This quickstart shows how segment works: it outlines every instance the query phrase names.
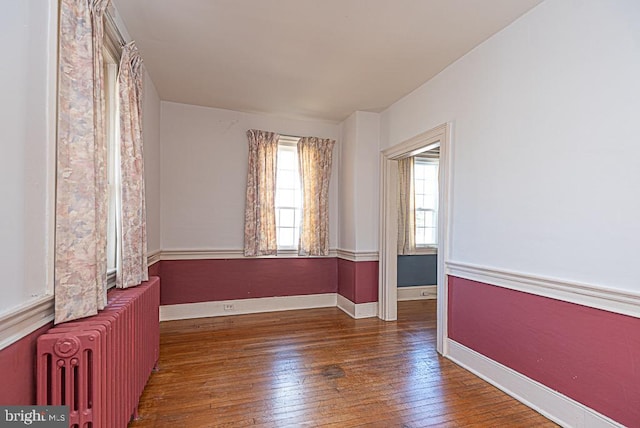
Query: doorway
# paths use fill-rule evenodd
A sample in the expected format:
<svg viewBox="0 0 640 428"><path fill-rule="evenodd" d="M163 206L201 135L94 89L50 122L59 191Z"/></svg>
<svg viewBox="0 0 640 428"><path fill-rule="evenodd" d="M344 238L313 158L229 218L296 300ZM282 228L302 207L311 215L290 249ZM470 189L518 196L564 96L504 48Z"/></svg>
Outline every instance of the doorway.
<svg viewBox="0 0 640 428"><path fill-rule="evenodd" d="M398 160L425 152L439 146L440 150L438 219L437 286L437 351L443 355L447 355L446 343L447 331L447 289L445 269L445 263L449 258L449 214L451 179L451 123L446 123L423 133L383 151L381 155L380 176L380 246L379 269L379 308L378 317L387 321L397 320L397 233L398 217L397 210L398 188Z"/></svg>

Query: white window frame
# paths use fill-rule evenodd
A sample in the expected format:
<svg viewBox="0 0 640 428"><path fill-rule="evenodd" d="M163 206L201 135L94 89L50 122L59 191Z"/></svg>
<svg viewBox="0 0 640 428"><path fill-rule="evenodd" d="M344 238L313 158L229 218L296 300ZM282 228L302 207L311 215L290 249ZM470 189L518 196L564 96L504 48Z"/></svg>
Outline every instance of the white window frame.
<svg viewBox="0 0 640 428"><path fill-rule="evenodd" d="M436 179L435 186L435 197L436 205L434 210L430 210L435 217L434 227L436 239L435 243L423 244L417 244L418 231L417 220L415 227L416 254L437 254L438 244L438 238L437 234L438 228L438 198L439 200L438 191L438 183ZM426 152L419 155L415 156L414 162L414 170L418 164L435 164L439 169L439 160L438 155ZM417 195L415 195L415 212L416 220L418 211L423 211L423 209L418 208L417 199ZM417 187L414 181L414 193ZM414 171L414 180L416 180Z"/></svg>
<svg viewBox="0 0 640 428"><path fill-rule="evenodd" d="M276 182L276 202L275 206L276 214L276 229L277 249L279 253L297 252L299 245L299 240L302 209L302 195L299 170L298 165L297 144L300 138L288 136L280 136L278 143L278 152ZM295 157L295 174L298 181L286 187L286 190L293 190L295 194L293 206L285 206L279 205L279 199L278 194L280 189L284 189L280 185L279 179L280 175L280 154L285 151L293 153ZM280 228L292 228L294 235L293 240L294 244L290 245L280 245ZM281 213L280 210L294 210L294 225L285 227L280 226Z"/></svg>
<svg viewBox="0 0 640 428"><path fill-rule="evenodd" d="M119 102L118 71L121 53L120 38L117 27L107 16L105 20L103 46L104 73L105 125L105 136L107 147L108 195L108 208L107 253L107 284L109 289L116 286L116 275L119 268L119 262L120 258L119 249L120 210L119 202L120 182L120 119Z"/></svg>

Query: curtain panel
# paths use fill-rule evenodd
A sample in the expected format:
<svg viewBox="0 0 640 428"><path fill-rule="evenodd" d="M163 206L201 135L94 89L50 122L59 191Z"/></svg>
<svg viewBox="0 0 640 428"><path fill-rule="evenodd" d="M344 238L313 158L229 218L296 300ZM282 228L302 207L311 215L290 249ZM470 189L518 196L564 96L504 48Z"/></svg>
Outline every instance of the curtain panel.
<svg viewBox="0 0 640 428"><path fill-rule="evenodd" d="M248 130L247 134L249 146L248 172L245 211L244 256L277 255L275 203L277 160L277 155L279 135L275 133L257 130Z"/></svg>
<svg viewBox="0 0 640 428"><path fill-rule="evenodd" d="M119 267L116 277L116 287L126 288L138 285L148 279L144 171L142 123L142 61L134 42L130 42L123 47L119 68L118 83L119 87L120 131L120 169L121 177L120 202L121 212L119 240Z"/></svg>
<svg viewBox="0 0 640 428"><path fill-rule="evenodd" d="M332 151L335 144L335 140L312 137L303 137L297 145L302 192L302 216L299 247L299 255L314 256L329 256L329 215L328 211L329 193L329 186L332 162Z"/></svg>
<svg viewBox="0 0 640 428"><path fill-rule="evenodd" d="M59 25L58 105L55 240L55 324L96 314L106 303L106 275L107 205L108 201L107 184L107 150L105 136L105 105L103 83L103 16L109 0L60 0Z"/></svg>
<svg viewBox="0 0 640 428"><path fill-rule="evenodd" d="M414 157L409 157L398 160L398 179L399 183L398 214L398 226L397 249L399 255L406 255L415 254L416 250L415 235L415 215L414 184Z"/></svg>

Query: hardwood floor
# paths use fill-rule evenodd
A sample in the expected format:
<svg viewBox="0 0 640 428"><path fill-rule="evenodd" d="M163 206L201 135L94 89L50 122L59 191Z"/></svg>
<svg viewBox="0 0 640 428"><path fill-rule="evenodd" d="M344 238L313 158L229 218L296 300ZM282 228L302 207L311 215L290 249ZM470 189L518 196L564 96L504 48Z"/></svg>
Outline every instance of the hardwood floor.
<svg viewBox="0 0 640 428"><path fill-rule="evenodd" d="M161 324L160 371L152 375L140 401L138 418L129 427L236 427L251 426L274 427L471 427L556 427L553 423L450 361L438 356L435 350L436 331L435 300L400 302L397 322L384 322L376 318L354 320L336 308L331 308L165 322Z"/></svg>

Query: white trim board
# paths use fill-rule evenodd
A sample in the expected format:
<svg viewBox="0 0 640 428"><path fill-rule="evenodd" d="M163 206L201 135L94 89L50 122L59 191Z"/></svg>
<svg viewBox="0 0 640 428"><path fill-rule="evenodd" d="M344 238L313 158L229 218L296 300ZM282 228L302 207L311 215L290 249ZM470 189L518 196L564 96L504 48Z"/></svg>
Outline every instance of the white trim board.
<svg viewBox="0 0 640 428"><path fill-rule="evenodd" d="M368 261L378 261L378 251L373 251L365 252L363 251L359 252L355 251L338 249L336 252L338 258L346 260L355 262Z"/></svg>
<svg viewBox="0 0 640 428"><path fill-rule="evenodd" d="M640 319L640 294L575 282L572 282L529 274L458 262L448 261L446 264L447 274L453 276L541 296L635 317Z"/></svg>
<svg viewBox="0 0 640 428"><path fill-rule="evenodd" d="M161 260L161 250L156 250L147 254L147 265L148 267L153 265Z"/></svg>
<svg viewBox="0 0 640 428"><path fill-rule="evenodd" d="M423 285L421 286L414 286L398 287L397 290L398 295L397 300L400 301L421 300L428 299L437 299L437 285Z"/></svg>
<svg viewBox="0 0 640 428"><path fill-rule="evenodd" d="M367 318L376 317L378 312L378 303L374 302L357 304L353 302L341 295L337 293L337 307L355 319Z"/></svg>
<svg viewBox="0 0 640 428"><path fill-rule="evenodd" d="M562 426L578 428L602 428L623 427L622 425L586 406L544 385L469 348L448 338L448 351L447 358L478 376L529 407Z"/></svg>
<svg viewBox="0 0 640 428"><path fill-rule="evenodd" d="M337 307L336 293L321 294L244 299L192 303L185 304L165 305L160 307L160 321L235 315L281 311L331 307ZM233 309L224 309L230 305Z"/></svg>
<svg viewBox="0 0 640 428"><path fill-rule="evenodd" d="M269 256L245 257L243 250L239 249L169 249L160 251L160 260L189 260L212 259L247 259L245 260L270 258L271 259L294 258L326 258L337 257L337 253L335 249L329 249L329 256L299 256L296 250L280 250L277 255Z"/></svg>
<svg viewBox="0 0 640 428"><path fill-rule="evenodd" d="M54 297L51 295L45 295L31 302L26 303L17 307L0 317L0 350L1 350L22 339L38 329L54 320Z"/></svg>

